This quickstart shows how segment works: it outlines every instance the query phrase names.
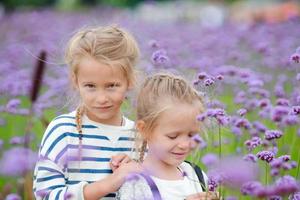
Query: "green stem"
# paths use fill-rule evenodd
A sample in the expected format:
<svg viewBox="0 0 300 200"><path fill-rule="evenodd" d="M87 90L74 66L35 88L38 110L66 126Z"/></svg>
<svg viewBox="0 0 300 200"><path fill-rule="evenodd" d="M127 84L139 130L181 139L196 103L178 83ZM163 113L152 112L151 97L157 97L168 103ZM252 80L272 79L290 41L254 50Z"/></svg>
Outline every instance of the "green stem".
<svg viewBox="0 0 300 200"><path fill-rule="evenodd" d="M268 185L268 164L266 161L265 168L265 185Z"/></svg>

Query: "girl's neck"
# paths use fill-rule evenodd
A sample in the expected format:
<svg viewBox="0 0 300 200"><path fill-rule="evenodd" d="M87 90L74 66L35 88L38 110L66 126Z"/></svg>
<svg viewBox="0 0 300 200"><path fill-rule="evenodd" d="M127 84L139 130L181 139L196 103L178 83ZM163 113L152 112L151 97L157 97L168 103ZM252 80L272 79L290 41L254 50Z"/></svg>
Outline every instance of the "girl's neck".
<svg viewBox="0 0 300 200"><path fill-rule="evenodd" d="M150 155L147 155L144 161L143 162L143 166L145 169L145 171L151 175L161 179L170 180L178 180L183 178L183 176L181 172L177 166L170 165L160 160L154 158Z"/></svg>

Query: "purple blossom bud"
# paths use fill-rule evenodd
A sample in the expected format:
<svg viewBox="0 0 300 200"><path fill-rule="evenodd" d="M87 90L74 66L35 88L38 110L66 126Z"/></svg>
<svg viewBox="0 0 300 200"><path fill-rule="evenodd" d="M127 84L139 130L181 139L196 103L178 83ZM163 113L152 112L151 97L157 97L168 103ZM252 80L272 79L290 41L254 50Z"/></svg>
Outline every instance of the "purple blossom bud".
<svg viewBox="0 0 300 200"><path fill-rule="evenodd" d="M217 75L216 79L217 78L219 80L223 80L224 78L224 76L222 75Z"/></svg>
<svg viewBox="0 0 300 200"><path fill-rule="evenodd" d="M237 127L241 128L250 129L251 128L251 124L248 120L244 118L241 118L237 120L234 125Z"/></svg>
<svg viewBox="0 0 300 200"><path fill-rule="evenodd" d="M249 151L253 150L255 148L260 145L261 145L262 141L261 138L257 137L253 137L249 140L246 140L244 144L247 146Z"/></svg>
<svg viewBox="0 0 300 200"><path fill-rule="evenodd" d="M293 106L292 109L293 114L298 115L300 115L300 106Z"/></svg>
<svg viewBox="0 0 300 200"><path fill-rule="evenodd" d="M283 125L290 126L299 124L299 119L297 115L288 115L286 116L282 119Z"/></svg>
<svg viewBox="0 0 300 200"><path fill-rule="evenodd" d="M264 133L265 133L265 132L267 129L262 123L258 121L255 121L252 123L254 128L258 131Z"/></svg>
<svg viewBox="0 0 300 200"><path fill-rule="evenodd" d="M281 106L289 106L289 100L284 98L280 98L276 100L276 105Z"/></svg>
<svg viewBox="0 0 300 200"><path fill-rule="evenodd" d="M214 84L214 80L210 78L208 78L204 80L204 85L206 86L210 86Z"/></svg>
<svg viewBox="0 0 300 200"><path fill-rule="evenodd" d="M158 50L156 51L152 54L152 55L151 59L153 64L157 66L162 65L166 65L168 64L170 60L165 50Z"/></svg>
<svg viewBox="0 0 300 200"><path fill-rule="evenodd" d="M269 163L270 162L272 161L274 157L274 153L270 151L261 151L257 153L256 156L260 159Z"/></svg>
<svg viewBox="0 0 300 200"><path fill-rule="evenodd" d="M257 190L262 188L263 187L261 183L257 181L249 181L251 182L247 182L242 185L241 189L241 193L244 195L249 195L253 196L255 195Z"/></svg>
<svg viewBox="0 0 300 200"><path fill-rule="evenodd" d="M270 172L271 176L278 176L279 174L279 169L275 168L272 168Z"/></svg>
<svg viewBox="0 0 300 200"><path fill-rule="evenodd" d="M271 118L274 122L280 122L284 116L288 115L290 111L291 110L287 107L283 106L275 106L273 110L272 109Z"/></svg>
<svg viewBox="0 0 300 200"><path fill-rule="evenodd" d="M201 72L198 74L198 78L199 80L203 80L207 78L208 78L208 76L206 72Z"/></svg>
<svg viewBox="0 0 300 200"><path fill-rule="evenodd" d="M243 160L248 161L255 163L257 162L257 157L253 154L248 154L244 156L243 159Z"/></svg>
<svg viewBox="0 0 300 200"><path fill-rule="evenodd" d="M247 109L243 108L242 108L238 110L237 113L238 114L241 116L243 116L247 113Z"/></svg>
<svg viewBox="0 0 300 200"><path fill-rule="evenodd" d="M269 163L271 167L271 168L275 168L278 169L282 166L283 160L276 158L278 159L274 159Z"/></svg>
<svg viewBox="0 0 300 200"><path fill-rule="evenodd" d="M291 163L291 168L296 168L298 165L296 161L291 161L290 165Z"/></svg>
<svg viewBox="0 0 300 200"><path fill-rule="evenodd" d="M296 63L299 63L300 61L300 53L295 53L291 55L290 60Z"/></svg>
<svg viewBox="0 0 300 200"><path fill-rule="evenodd" d="M17 110L21 103L21 100L19 99L11 99L6 105L6 111L9 112L13 113L17 112Z"/></svg>
<svg viewBox="0 0 300 200"><path fill-rule="evenodd" d="M262 99L258 102L258 106L262 108L265 107L269 106L271 104L269 99L268 99L264 98L266 99Z"/></svg>
<svg viewBox="0 0 300 200"><path fill-rule="evenodd" d="M286 162L287 163L283 163L282 166L282 167L284 170L288 170L292 169L292 168L291 164Z"/></svg>
<svg viewBox="0 0 300 200"><path fill-rule="evenodd" d="M265 133L265 139L268 140L278 139L279 138L283 135L282 131L278 130L267 130Z"/></svg>
<svg viewBox="0 0 300 200"><path fill-rule="evenodd" d="M200 121L204 122L202 121L204 121L206 117L206 113L201 113L203 114L199 114L197 117L197 120Z"/></svg>

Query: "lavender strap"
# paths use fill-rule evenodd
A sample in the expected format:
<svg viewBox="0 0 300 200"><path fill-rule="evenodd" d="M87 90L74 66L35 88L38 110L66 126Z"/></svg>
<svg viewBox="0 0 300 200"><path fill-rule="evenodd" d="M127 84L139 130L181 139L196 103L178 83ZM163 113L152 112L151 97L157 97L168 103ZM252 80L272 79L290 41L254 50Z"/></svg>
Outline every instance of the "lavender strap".
<svg viewBox="0 0 300 200"><path fill-rule="evenodd" d="M152 178L148 175L144 173L139 174L143 176L143 177L147 182L151 190L153 197L154 200L162 200L161 196L156 184L154 182Z"/></svg>

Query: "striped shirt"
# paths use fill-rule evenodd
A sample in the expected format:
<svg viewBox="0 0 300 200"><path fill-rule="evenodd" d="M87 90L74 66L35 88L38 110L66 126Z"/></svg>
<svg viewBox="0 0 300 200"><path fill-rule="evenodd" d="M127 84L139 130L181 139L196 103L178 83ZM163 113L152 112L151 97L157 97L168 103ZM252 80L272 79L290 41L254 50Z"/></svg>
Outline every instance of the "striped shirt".
<svg viewBox="0 0 300 200"><path fill-rule="evenodd" d="M76 128L75 117L75 111L68 114L61 115L53 120L49 125L46 130L42 140L39 152L39 158L34 171L34 180L33 189L36 199L53 199L58 200L69 199L74 199L78 200L83 199L83 187L87 184L100 180L112 173L109 163L112 156L121 153L125 153L131 157L134 156L133 150L134 144L134 122L124 117L125 122L125 126L114 126L102 124L92 121L85 116L82 117L82 127L83 135L81 148L79 144L79 134ZM116 194L112 193L101 199L104 200L114 199Z"/></svg>

